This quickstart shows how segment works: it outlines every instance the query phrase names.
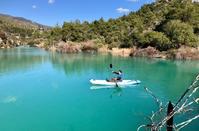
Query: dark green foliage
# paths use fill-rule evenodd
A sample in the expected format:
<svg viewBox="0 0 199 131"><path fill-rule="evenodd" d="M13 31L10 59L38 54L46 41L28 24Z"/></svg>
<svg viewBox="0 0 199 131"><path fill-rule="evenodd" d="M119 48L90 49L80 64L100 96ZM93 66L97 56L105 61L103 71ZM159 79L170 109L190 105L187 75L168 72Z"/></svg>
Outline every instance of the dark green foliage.
<svg viewBox="0 0 199 131"><path fill-rule="evenodd" d="M173 47L172 46L172 45L170 41L166 36L164 33L160 32L151 31L153 32L148 32L144 34L144 38L141 39L145 39L139 43L142 44L143 44L144 48L145 47L151 46L154 47L159 50L162 51L167 50Z"/></svg>
<svg viewBox="0 0 199 131"><path fill-rule="evenodd" d="M195 10L196 10L195 6L192 2L192 0L175 0L171 2L171 6L168 8L170 8L168 13L167 15L167 19L178 19L184 22L190 22L194 19L195 15Z"/></svg>
<svg viewBox="0 0 199 131"><path fill-rule="evenodd" d="M58 40L57 41L61 39L62 37L61 32L62 34L62 28L57 25L57 26L52 29L50 33L50 36L54 38L54 40Z"/></svg>
<svg viewBox="0 0 199 131"><path fill-rule="evenodd" d="M198 39L196 35L194 34L192 26L186 23L182 22L179 20L171 20L173 21L169 21L164 27L164 30L167 35L172 41L174 43L175 47L179 47L180 45L184 45L196 47L197 45Z"/></svg>
<svg viewBox="0 0 199 131"><path fill-rule="evenodd" d="M62 27L62 40L65 41L76 41L80 42L81 41L85 41L87 37L87 31L85 22L84 24L82 24L78 21L70 23L64 22L64 23Z"/></svg>

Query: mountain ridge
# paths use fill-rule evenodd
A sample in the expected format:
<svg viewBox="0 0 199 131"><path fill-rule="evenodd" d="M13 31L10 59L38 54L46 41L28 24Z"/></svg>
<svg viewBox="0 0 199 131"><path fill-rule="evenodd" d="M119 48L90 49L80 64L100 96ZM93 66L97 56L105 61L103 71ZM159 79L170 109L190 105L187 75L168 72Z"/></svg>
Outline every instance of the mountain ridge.
<svg viewBox="0 0 199 131"><path fill-rule="evenodd" d="M52 28L50 26L44 25L34 21L28 19L23 17L18 16L14 16L9 14L0 13L0 20L4 22L8 22L9 24L13 24L17 26L21 26L19 27L23 26L27 27L29 26L31 28L46 28L44 29L48 28Z"/></svg>

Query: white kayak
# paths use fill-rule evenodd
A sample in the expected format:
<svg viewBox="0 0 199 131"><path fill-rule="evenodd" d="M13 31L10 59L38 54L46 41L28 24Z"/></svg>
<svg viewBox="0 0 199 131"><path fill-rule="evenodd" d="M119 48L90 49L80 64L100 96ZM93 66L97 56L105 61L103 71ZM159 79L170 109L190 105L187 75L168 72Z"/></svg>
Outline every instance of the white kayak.
<svg viewBox="0 0 199 131"><path fill-rule="evenodd" d="M112 85L94 85L89 88L92 90L101 89L105 89L118 88L114 85L115 86ZM138 85L136 84L132 84L134 85L125 85L121 86L120 84L119 88L134 88L134 87Z"/></svg>
<svg viewBox="0 0 199 131"><path fill-rule="evenodd" d="M137 80L124 80L117 82L110 82L106 80L96 80L92 79L90 80L91 84L96 85L104 85L115 86L117 84L119 86L133 85L141 83L141 81Z"/></svg>

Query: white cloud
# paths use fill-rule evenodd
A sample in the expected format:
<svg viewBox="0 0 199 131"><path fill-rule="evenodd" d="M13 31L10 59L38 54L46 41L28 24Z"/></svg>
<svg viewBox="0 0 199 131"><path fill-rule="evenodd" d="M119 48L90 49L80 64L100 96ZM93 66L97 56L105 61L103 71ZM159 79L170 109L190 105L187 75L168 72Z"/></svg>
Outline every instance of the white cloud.
<svg viewBox="0 0 199 131"><path fill-rule="evenodd" d="M121 8L116 9L118 13L128 14L130 11L131 10L123 8L119 7Z"/></svg>
<svg viewBox="0 0 199 131"><path fill-rule="evenodd" d="M128 0L126 1L133 2L138 2L140 0Z"/></svg>
<svg viewBox="0 0 199 131"><path fill-rule="evenodd" d="M35 9L38 7L36 5L32 5L32 8Z"/></svg>
<svg viewBox="0 0 199 131"><path fill-rule="evenodd" d="M50 4L52 4L56 1L54 0L48 0L49 5Z"/></svg>

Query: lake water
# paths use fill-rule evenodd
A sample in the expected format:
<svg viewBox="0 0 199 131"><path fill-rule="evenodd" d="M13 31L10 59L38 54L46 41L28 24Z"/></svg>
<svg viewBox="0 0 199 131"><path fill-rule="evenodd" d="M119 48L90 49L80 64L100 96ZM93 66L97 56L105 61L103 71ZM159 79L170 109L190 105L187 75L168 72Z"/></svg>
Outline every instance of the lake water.
<svg viewBox="0 0 199 131"><path fill-rule="evenodd" d="M47 52L36 48L15 48L17 49L0 50L0 131L134 131L142 124L147 124L150 122L145 118L157 109L156 103L150 95L146 93L143 87L146 86L165 104L170 100L175 103L180 96L191 83L196 75L199 71L199 61L176 61L152 59L114 57L110 55L88 54L60 54ZM109 66L111 62L113 65L113 70L123 69L125 79L136 79L142 82L140 85L121 89L116 88L108 89L96 89L89 83L89 79L106 79L112 76ZM197 131L199 128L199 120L195 120L183 130L188 130ZM181 119L175 118L176 122ZM197 113L199 113L197 106Z"/></svg>

